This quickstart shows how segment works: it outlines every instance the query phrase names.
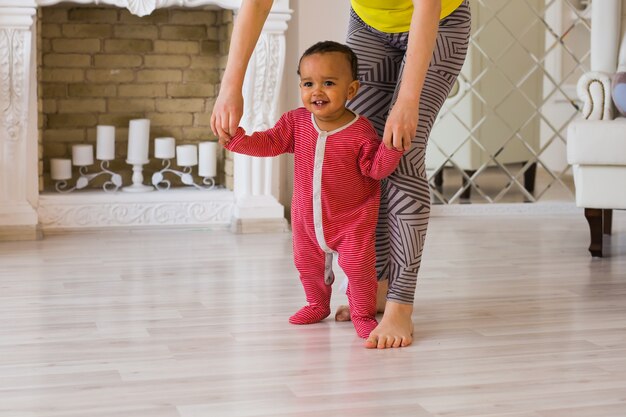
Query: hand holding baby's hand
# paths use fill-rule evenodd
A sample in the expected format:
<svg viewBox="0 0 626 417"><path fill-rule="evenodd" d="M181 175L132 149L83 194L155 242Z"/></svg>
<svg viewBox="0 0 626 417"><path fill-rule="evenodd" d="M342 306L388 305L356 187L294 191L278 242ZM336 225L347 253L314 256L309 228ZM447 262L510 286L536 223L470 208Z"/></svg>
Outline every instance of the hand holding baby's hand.
<svg viewBox="0 0 626 417"><path fill-rule="evenodd" d="M419 117L419 104L412 103L408 103L398 100L392 108L387 118L382 139L385 145L389 149L408 151L411 147L412 142L416 134Z"/></svg>

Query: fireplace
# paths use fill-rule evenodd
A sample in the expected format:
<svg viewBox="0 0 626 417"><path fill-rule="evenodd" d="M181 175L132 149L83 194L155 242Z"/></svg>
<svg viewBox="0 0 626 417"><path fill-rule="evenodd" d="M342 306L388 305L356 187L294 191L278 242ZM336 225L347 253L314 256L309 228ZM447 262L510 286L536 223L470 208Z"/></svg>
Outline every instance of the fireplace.
<svg viewBox="0 0 626 417"><path fill-rule="evenodd" d="M183 142L192 142L210 131L207 122L211 104L207 77L218 83L225 60L231 13L236 15L240 0L86 0L0 0L0 239L34 239L43 232L108 228L171 226L226 228L239 232L285 229L284 209L272 194L276 178L272 159L229 155L223 159L218 177L224 188L208 191L178 187L172 190L143 193L105 193L100 189L61 194L51 191L48 158L67 154L71 142L94 142L95 124L118 124L119 152L125 152L123 118L146 117L160 120L151 138L170 134ZM288 0L276 1L251 61L244 87L245 110L242 125L247 131L270 127L277 118L278 93L285 55L284 35L290 15ZM184 11L193 11L198 20L214 12L216 24L205 40L201 32L195 32L196 46L173 39L176 30L194 32L193 24L186 28L165 22L163 27L136 24L168 18L184 19ZM134 42L112 38L92 42L98 53L53 54L54 50L61 51L76 48L71 39L65 41L61 36L83 31L85 36L113 34L113 29L121 33L122 38L152 37L152 41ZM153 53L154 42L165 53L169 48L210 49L217 52L215 72L190 64L194 58L182 53L168 56ZM144 85L116 87L108 82L109 78L129 77L138 61L158 64L168 59L168 65L182 67L163 72L141 67ZM65 35L60 28L72 9L76 15L102 16L103 22L68 23ZM37 20L49 6L60 7L56 22ZM68 97L68 88L88 97ZM46 71L38 70L38 62L52 65ZM129 170L120 154L119 168ZM70 87L63 81L78 78ZM88 106L94 113L83 118ZM148 82L165 77L165 83ZM129 114L123 113L124 103L128 104ZM72 108L79 109L80 114L72 116ZM176 115L167 114L174 104ZM94 91L100 91L104 97L94 97ZM131 97L136 94L156 97ZM72 125L72 118L81 122ZM47 62L41 59L45 51ZM54 70L55 64L64 70Z"/></svg>

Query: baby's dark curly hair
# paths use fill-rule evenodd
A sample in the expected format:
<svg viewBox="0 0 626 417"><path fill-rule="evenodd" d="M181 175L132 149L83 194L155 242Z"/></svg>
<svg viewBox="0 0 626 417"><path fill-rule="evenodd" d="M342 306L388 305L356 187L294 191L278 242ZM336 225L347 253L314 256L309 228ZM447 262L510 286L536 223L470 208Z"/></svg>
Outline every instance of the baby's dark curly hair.
<svg viewBox="0 0 626 417"><path fill-rule="evenodd" d="M351 67L352 79L356 80L358 76L358 58L351 48L343 44L333 41L321 41L311 46L304 52L299 61L298 66L297 74L300 75L300 66L302 59L310 55L337 52L344 54Z"/></svg>

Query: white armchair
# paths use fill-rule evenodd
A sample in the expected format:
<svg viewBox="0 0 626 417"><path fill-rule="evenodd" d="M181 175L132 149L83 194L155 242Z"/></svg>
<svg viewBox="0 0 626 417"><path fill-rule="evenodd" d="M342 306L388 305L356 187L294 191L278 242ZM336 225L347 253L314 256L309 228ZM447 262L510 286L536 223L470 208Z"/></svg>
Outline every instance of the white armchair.
<svg viewBox="0 0 626 417"><path fill-rule="evenodd" d="M576 205L585 209L585 216L589 224L591 239L589 250L592 256L601 257L603 252L603 234L611 234L613 209L626 209L626 118L620 117L614 118L614 106L611 96L611 77L617 71L626 71L626 17L621 13L626 11L626 0L602 0L592 2L591 41L591 71L582 76L578 84L578 95L583 102L582 117L570 124L568 128L567 153L568 163L572 165L576 192Z"/></svg>

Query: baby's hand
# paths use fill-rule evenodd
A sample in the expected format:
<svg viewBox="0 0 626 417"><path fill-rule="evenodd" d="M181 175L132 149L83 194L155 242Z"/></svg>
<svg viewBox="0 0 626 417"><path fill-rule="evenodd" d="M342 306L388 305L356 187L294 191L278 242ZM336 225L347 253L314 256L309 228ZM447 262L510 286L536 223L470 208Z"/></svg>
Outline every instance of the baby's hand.
<svg viewBox="0 0 626 417"><path fill-rule="evenodd" d="M225 146L230 142L231 138L230 136L220 136L218 139L218 143L219 141L220 145Z"/></svg>

